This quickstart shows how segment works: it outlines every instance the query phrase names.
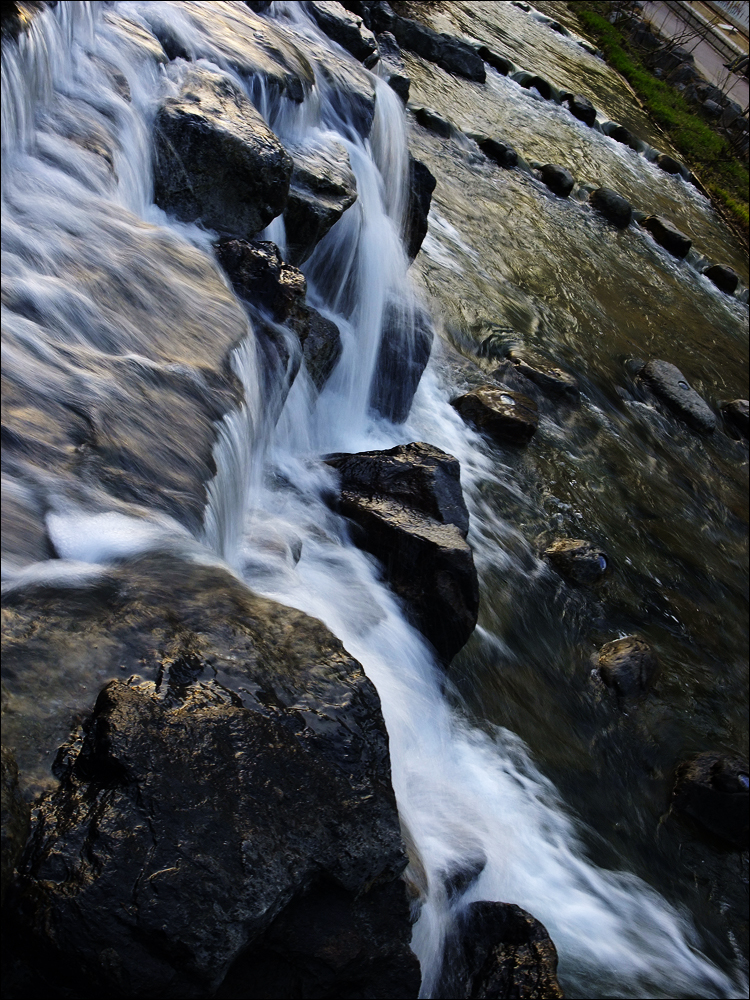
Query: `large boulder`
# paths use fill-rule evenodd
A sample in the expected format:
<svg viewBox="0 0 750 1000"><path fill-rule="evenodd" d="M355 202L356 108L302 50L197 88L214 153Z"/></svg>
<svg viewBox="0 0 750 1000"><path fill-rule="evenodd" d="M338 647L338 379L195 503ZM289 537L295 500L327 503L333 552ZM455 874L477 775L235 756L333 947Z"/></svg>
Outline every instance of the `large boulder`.
<svg viewBox="0 0 750 1000"><path fill-rule="evenodd" d="M652 235L656 242L673 255L681 259L686 256L692 245L692 240L667 220L655 215L651 215L645 218L640 224Z"/></svg>
<svg viewBox="0 0 750 1000"><path fill-rule="evenodd" d="M601 187L591 192L590 199L591 204L609 221L618 228L626 228L630 223L632 216L632 207L626 199L611 189Z"/></svg>
<svg viewBox="0 0 750 1000"><path fill-rule="evenodd" d="M393 995L417 996L419 967L409 947L411 929L402 874L406 861L390 779L387 738L376 691L358 665L319 621L252 594L225 569L153 555L109 571L104 581L88 590L38 588L15 596L4 658L26 688L74 660L93 691L108 677L147 674L107 683L80 729L60 751L53 766L60 785L39 802L34 831L23 862L24 886L17 914L20 946L32 949L40 976L60 977L75 995L212 996L252 948L266 971L280 939L286 942L284 962L266 995L304 995L311 989L308 934L298 922L307 897L319 903L328 946L316 952L334 995L374 995L386 981ZM299 992L285 993L289 976ZM28 642L29 622L34 622L34 642Z"/></svg>
<svg viewBox="0 0 750 1000"><path fill-rule="evenodd" d="M381 337L371 390L370 403L373 410L395 423L402 423L407 419L417 387L430 356L433 339L433 330L429 316L425 311L411 303L402 303L392 300L386 304L383 316Z"/></svg>
<svg viewBox="0 0 750 1000"><path fill-rule="evenodd" d="M735 292L739 283L739 278L736 272L730 266L718 264L713 264L706 268L702 273L710 280L722 291L730 295Z"/></svg>
<svg viewBox="0 0 750 1000"><path fill-rule="evenodd" d="M485 82L486 76L483 59L472 46L446 33L439 33L413 20L403 17L395 16L389 29L397 39L399 45L436 64L448 72L453 73L478 82Z"/></svg>
<svg viewBox="0 0 750 1000"><path fill-rule="evenodd" d="M705 433L712 433L716 425L716 416L704 400L689 384L686 378L676 366L668 362L656 359L652 359L641 368L637 377L644 383L679 417L695 430Z"/></svg>
<svg viewBox="0 0 750 1000"><path fill-rule="evenodd" d="M428 231L428 218L432 195L436 185L436 179L425 164L409 155L409 195L408 206L405 218L404 244L409 260L413 261L417 254Z"/></svg>
<svg viewBox="0 0 750 1000"><path fill-rule="evenodd" d="M377 36L379 59L377 72L397 94L406 105L408 100L411 82L401 55L401 50L393 34L389 32L383 32Z"/></svg>
<svg viewBox="0 0 750 1000"><path fill-rule="evenodd" d="M306 7L322 31L348 51L362 63L377 52L377 45L374 34L365 25L361 17L348 10L341 3L324 0L310 0Z"/></svg>
<svg viewBox="0 0 750 1000"><path fill-rule="evenodd" d="M208 228L247 239L252 238L285 209L293 165L292 159L245 95L225 76L205 69L191 68L185 77L178 96L166 100L157 113L154 125L154 178L156 203L183 221L191 222L199 220Z"/></svg>
<svg viewBox="0 0 750 1000"><path fill-rule="evenodd" d="M598 653L598 671L604 683L613 688L620 697L628 699L639 698L646 694L652 683L658 668L658 659L649 645L642 639L636 636L627 636L605 644Z"/></svg>
<svg viewBox="0 0 750 1000"><path fill-rule="evenodd" d="M437 989L432 995L437 998L522 998L530 1000L550 1000L564 997L557 978L557 952L544 926L531 915L516 905L499 902L482 901L469 904L458 919L457 926L446 942L441 975Z"/></svg>
<svg viewBox="0 0 750 1000"><path fill-rule="evenodd" d="M491 386L482 386L451 401L453 405L465 420L488 434L499 444L523 445L528 443L536 431L538 424L538 408L533 400L519 393Z"/></svg>
<svg viewBox="0 0 750 1000"><path fill-rule="evenodd" d="M30 810L19 790L18 769L14 755L9 748L2 746L0 750L0 786L1 824L0 837L2 906L5 902L6 892L14 876L15 870L23 852L30 829Z"/></svg>
<svg viewBox="0 0 750 1000"><path fill-rule="evenodd" d="M357 198L356 179L351 168L348 154L344 146L337 142L323 144L288 147L294 163L289 192L289 198L284 214L289 262L298 265L306 260L320 241Z"/></svg>
<svg viewBox="0 0 750 1000"><path fill-rule="evenodd" d="M748 769L747 762L734 757L706 752L678 766L672 799L672 808L678 813L691 819L700 828L738 850L748 850L748 808L750 804Z"/></svg>
<svg viewBox="0 0 750 1000"><path fill-rule="evenodd" d="M417 442L382 452L331 455L327 461L341 476L340 511L357 525L356 542L382 562L386 580L404 602L408 616L417 629L431 642L442 662L447 664L465 643L476 625L479 597L477 576L471 550L465 540L469 518L460 491L459 464L454 458L429 445Z"/></svg>
<svg viewBox="0 0 750 1000"><path fill-rule="evenodd" d="M564 538L557 540L544 551L545 556L557 572L567 579L579 585L593 585L603 578L609 567L609 561L605 551L585 540Z"/></svg>
<svg viewBox="0 0 750 1000"><path fill-rule="evenodd" d="M566 169L558 165L552 164L545 164L540 169L540 175L542 180L549 189L558 196L565 198L569 196L573 189L575 182L571 173Z"/></svg>

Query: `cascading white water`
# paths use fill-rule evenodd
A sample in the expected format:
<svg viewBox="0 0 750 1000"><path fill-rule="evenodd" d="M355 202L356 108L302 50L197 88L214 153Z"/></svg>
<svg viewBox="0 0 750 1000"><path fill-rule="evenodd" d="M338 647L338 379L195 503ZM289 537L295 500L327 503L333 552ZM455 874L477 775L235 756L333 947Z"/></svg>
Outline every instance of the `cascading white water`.
<svg viewBox="0 0 750 1000"><path fill-rule="evenodd" d="M437 346L407 424L395 425L371 411L370 396L386 308L395 301L404 317L420 308L410 288L400 235L406 177L406 126L399 100L378 79L376 120L369 140L360 137L318 73L315 88L298 107L244 83L282 139L304 144L334 135L347 149L357 181L358 199L305 263L311 301L337 321L345 348L338 367L319 396L303 371L292 387L274 431L264 425L258 362L251 330L234 358L246 395L246 407L225 419L216 451L217 476L211 485L205 523L206 544L240 572L251 588L322 619L361 663L379 691L390 739L394 786L402 819L426 872L426 894L412 942L424 969L423 997L435 990L443 944L459 910L475 899L494 899L521 904L546 925L561 954L561 976L577 996L648 997L739 997L743 991L702 955L689 922L634 875L600 870L587 859L576 826L549 781L538 772L521 742L508 731L483 732L472 727L444 696L444 680L421 636L407 622L398 603L380 580L377 564L350 543L345 521L330 511L324 499L333 485L333 475L320 459L328 452L385 448L410 440L427 440L457 456L473 521L470 538L481 564L513 557L487 547L480 485L503 474L491 465L479 440L448 405ZM99 216L120 207L162 228L175 246L191 244L206 252L208 238L194 227L174 224L150 204L147 135L152 106L170 84L153 64L126 55L110 23L89 45L115 62L130 84L134 104L125 106L101 78L86 80L87 57L79 53L74 77L50 59L49 80L98 88L100 98L111 102L110 126L117 133L117 184L81 185L65 171L38 165L47 203L30 208L28 194L17 195L9 220L18 230L31 214L36 229L35 244L55 254L73 203L92 234L108 233ZM86 539L75 541L75 523L50 517L59 554L91 561L127 553L129 544L92 549L90 533L123 532L123 521L77 521ZM331 46L298 5L276 3L271 13L323 46ZM482 861L482 874L459 900L449 898L445 877ZM113 8L147 23L148 9L173 5L122 3ZM15 111L8 131L26 136L29 110ZM279 221L268 235L284 243ZM58 151L58 162L76 159L67 149ZM44 217L55 223L45 235L41 230ZM67 8L85 5L58 4L64 24ZM109 238L102 252L114 252ZM487 633L486 643L503 641Z"/></svg>

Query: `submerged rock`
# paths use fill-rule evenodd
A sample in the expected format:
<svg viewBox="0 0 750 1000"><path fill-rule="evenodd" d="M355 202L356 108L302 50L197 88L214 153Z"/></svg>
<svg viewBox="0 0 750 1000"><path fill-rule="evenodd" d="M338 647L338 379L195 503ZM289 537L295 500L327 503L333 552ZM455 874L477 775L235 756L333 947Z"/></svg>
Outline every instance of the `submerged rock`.
<svg viewBox="0 0 750 1000"><path fill-rule="evenodd" d="M373 410L395 423L402 423L407 419L417 387L429 359L433 341L433 331L430 317L426 312L410 303L404 304L390 300L384 309L380 342L371 388L370 405Z"/></svg>
<svg viewBox="0 0 750 1000"><path fill-rule="evenodd" d="M582 95L568 95L566 102L572 115L591 127L596 121L596 109L589 99Z"/></svg>
<svg viewBox="0 0 750 1000"><path fill-rule="evenodd" d="M647 216L640 224L653 236L656 241L670 253L679 258L684 258L692 245L691 239L681 232L670 222L658 216Z"/></svg>
<svg viewBox="0 0 750 1000"><path fill-rule="evenodd" d="M571 173L563 167L552 164L545 164L540 169L541 179L550 190L557 195L564 198L568 197L573 189L575 182Z"/></svg>
<svg viewBox="0 0 750 1000"><path fill-rule="evenodd" d="M3 746L0 750L0 788L2 821L0 835L1 884L2 904L4 906L6 894L25 846L30 830L30 809L20 793L18 779L18 767L14 756L10 749Z"/></svg>
<svg viewBox="0 0 750 1000"><path fill-rule="evenodd" d="M691 819L701 828L738 850L748 850L748 808L750 804L748 769L747 762L738 758L707 752L681 764L678 768L672 798L672 807L678 813Z"/></svg>
<svg viewBox="0 0 750 1000"><path fill-rule="evenodd" d="M345 147L336 141L323 144L288 147L294 163L287 204L284 213L289 262L298 265L306 260L320 241L357 198L356 180Z"/></svg>
<svg viewBox="0 0 750 1000"><path fill-rule="evenodd" d="M646 694L652 683L658 668L658 661L650 646L642 639L636 636L628 636L606 644L599 650L598 667L601 678L609 686L615 689L618 695L624 698L638 698Z"/></svg>
<svg viewBox="0 0 750 1000"><path fill-rule="evenodd" d="M380 59L378 72L406 105L408 100L411 82L401 55L401 51L394 35L388 31L377 35L378 50Z"/></svg>
<svg viewBox="0 0 750 1000"><path fill-rule="evenodd" d="M418 253L428 229L428 218L432 195L436 185L436 179L425 164L409 155L409 199L405 222L404 243L408 259L412 262Z"/></svg>
<svg viewBox="0 0 750 1000"><path fill-rule="evenodd" d="M60 750L55 765L60 787L40 802L34 833L25 858L20 934L34 949L45 975L59 975L75 994L212 996L249 947L273 951L275 939L286 939L285 970L309 991L311 972L290 928L307 894L342 917L327 923L329 987L343 996L352 980L375 992L384 978L398 995L417 996L419 966L409 948L411 930L405 889L399 877L406 863L390 779L387 738L376 691L358 665L319 621L252 594L225 570L158 555L111 570L105 586L83 591L39 589L17 596L12 608L20 631L24 621L36 622L33 649L23 640L11 647L13 665L32 664L37 675L70 656L88 662L92 679L142 670L156 681L112 681L101 692L82 732Z"/></svg>
<svg viewBox="0 0 750 1000"><path fill-rule="evenodd" d="M739 278L736 272L730 267L726 265L715 264L706 268L702 273L707 277L721 290L730 295L734 293L739 283Z"/></svg>
<svg viewBox="0 0 750 1000"><path fill-rule="evenodd" d="M609 561L605 552L587 541L578 539L560 539L547 548L543 553L556 570L563 576L578 584L591 585L599 581L609 569Z"/></svg>
<svg viewBox="0 0 750 1000"><path fill-rule="evenodd" d="M463 418L491 436L499 444L526 445L536 432L538 422L538 411L536 403L531 399L519 393L490 386L483 386L450 401Z"/></svg>
<svg viewBox="0 0 750 1000"><path fill-rule="evenodd" d="M377 46L374 34L364 24L362 18L346 9L341 3L324 0L310 0L307 8L322 31L348 51L362 63L377 52Z"/></svg>
<svg viewBox="0 0 750 1000"><path fill-rule="evenodd" d="M469 904L459 919L457 927L446 943L443 959L443 966L437 989L433 994L436 998L498 998L521 997L530 1000L545 1000L564 997L557 978L557 952L544 926L527 912L512 903L482 901Z"/></svg>
<svg viewBox="0 0 750 1000"><path fill-rule="evenodd" d="M591 193L590 198L591 204L618 228L626 228L630 223L632 216L632 207L626 199L611 189L605 188L598 188Z"/></svg>
<svg viewBox="0 0 750 1000"><path fill-rule="evenodd" d="M286 204L293 163L291 158L248 99L226 76L204 69L191 68L185 78L178 97L168 99L157 112L154 128L154 166L155 202L184 222L201 221L206 227L247 239L252 238L283 210Z"/></svg>
<svg viewBox="0 0 750 1000"><path fill-rule="evenodd" d="M747 439L750 435L750 424L749 409L750 405L748 400L736 399L722 406L722 412L726 420L734 430Z"/></svg>
<svg viewBox="0 0 750 1000"><path fill-rule="evenodd" d="M694 429L706 433L712 433L716 425L716 416L699 394L690 386L685 377L677 367L665 361L655 359L648 362L638 373L638 377L678 416Z"/></svg>
<svg viewBox="0 0 750 1000"><path fill-rule="evenodd" d="M340 511L361 529L354 535L358 545L383 562L385 578L405 604L407 616L434 647L441 661L447 664L469 638L476 624L479 598L477 575L471 550L465 540L469 520L460 490L459 463L451 456L429 445L414 442L388 451L332 455L326 461L341 473Z"/></svg>

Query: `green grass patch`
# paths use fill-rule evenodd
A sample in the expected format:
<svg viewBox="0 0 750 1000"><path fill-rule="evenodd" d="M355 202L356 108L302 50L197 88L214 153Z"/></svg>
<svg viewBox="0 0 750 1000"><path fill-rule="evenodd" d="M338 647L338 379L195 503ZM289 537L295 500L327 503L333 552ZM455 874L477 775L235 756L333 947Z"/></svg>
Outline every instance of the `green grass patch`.
<svg viewBox="0 0 750 1000"><path fill-rule="evenodd" d="M639 53L628 42L626 35L603 16L611 5L604 3L571 2L567 5L576 15L583 29L598 45L609 64L627 80L652 118L666 133L689 167L698 175L716 203L720 205L747 238L748 234L748 192L750 177L747 165L740 160L725 137L718 133L686 99L682 94L668 83L657 78L643 62Z"/></svg>

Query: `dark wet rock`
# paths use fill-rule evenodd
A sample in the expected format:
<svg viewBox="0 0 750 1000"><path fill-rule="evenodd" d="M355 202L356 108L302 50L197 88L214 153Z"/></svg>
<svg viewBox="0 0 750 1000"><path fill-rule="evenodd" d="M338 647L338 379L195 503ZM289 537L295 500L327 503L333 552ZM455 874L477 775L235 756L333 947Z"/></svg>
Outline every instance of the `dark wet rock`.
<svg viewBox="0 0 750 1000"><path fill-rule="evenodd" d="M428 231L428 218L432 195L436 185L436 179L425 164L410 155L409 160L409 200L405 223L404 244L409 261L413 261L417 254Z"/></svg>
<svg viewBox="0 0 750 1000"><path fill-rule="evenodd" d="M620 124L618 124L608 135L616 141L617 141L636 150L638 141L626 127Z"/></svg>
<svg viewBox="0 0 750 1000"><path fill-rule="evenodd" d="M433 330L429 315L420 308L389 301L384 309L381 339L371 388L370 405L373 410L395 423L402 423L408 416L417 387L430 356L433 339Z"/></svg>
<svg viewBox="0 0 750 1000"><path fill-rule="evenodd" d="M477 135L473 137L484 154L499 166L505 169L510 169L516 166L518 162L518 152L509 144L497 139L481 135Z"/></svg>
<svg viewBox="0 0 750 1000"><path fill-rule="evenodd" d="M4 2L0 10L0 28L3 37L17 38L21 32L28 31L32 23L34 16L38 14L48 6L55 6L40 0L28 0L24 2Z"/></svg>
<svg viewBox="0 0 750 1000"><path fill-rule="evenodd" d="M453 865L449 867L439 875L443 883L448 899L452 901L464 894L467 890L478 878L486 866L487 859L482 851L474 857L463 861L458 865Z"/></svg>
<svg viewBox="0 0 750 1000"><path fill-rule="evenodd" d="M405 104L408 100L411 82L401 55L401 50L393 34L389 32L383 32L377 36L378 49L380 58L379 73Z"/></svg>
<svg viewBox="0 0 750 1000"><path fill-rule="evenodd" d="M525 445L530 441L536 431L538 423L538 410L535 402L522 394L489 386L483 386L452 400L452 404L463 418L491 436L499 444Z"/></svg>
<svg viewBox="0 0 750 1000"><path fill-rule="evenodd" d="M705 269L703 273L710 280L721 290L730 295L734 293L739 282L739 278L736 272L730 267L726 265L714 264Z"/></svg>
<svg viewBox="0 0 750 1000"><path fill-rule="evenodd" d="M524 89L535 89L544 99L549 100L553 98L553 89L551 83L538 75L529 74L528 77L518 81Z"/></svg>
<svg viewBox="0 0 750 1000"><path fill-rule="evenodd" d="M320 391L332 373L342 353L341 333L335 323L323 316L313 308L308 306L309 329L303 343L303 355L306 368L316 388Z"/></svg>
<svg viewBox="0 0 750 1000"><path fill-rule="evenodd" d="M572 115L591 127L596 121L596 110L592 102L582 95L570 95L566 98L566 102Z"/></svg>
<svg viewBox="0 0 750 1000"><path fill-rule="evenodd" d="M307 8L322 31L348 51L357 59L363 62L378 51L375 37L370 29L364 25L362 18L346 9L342 4L325 0L310 0Z"/></svg>
<svg viewBox="0 0 750 1000"><path fill-rule="evenodd" d="M286 204L293 161L251 103L225 76L206 70L192 68L186 77L178 97L168 99L157 112L154 128L155 199L157 204L183 221L202 221L204 226L249 240L282 212Z"/></svg>
<svg viewBox="0 0 750 1000"><path fill-rule="evenodd" d="M395 16L389 29L397 39L399 45L436 64L448 72L479 82L484 82L486 77L483 59L471 46L448 34L440 34L425 26L407 18Z"/></svg>
<svg viewBox="0 0 750 1000"><path fill-rule="evenodd" d="M303 897L312 893L321 905L349 915L359 940L355 949L343 923L329 922L329 974L334 995L345 995L353 979L365 993L377 990L383 974L397 995L417 996L418 965L409 948L411 929L405 889L399 877L406 863L390 779L387 738L376 691L359 666L319 621L254 595L221 567L199 566L166 556L150 556L111 571L106 584L85 591L38 589L17 596L12 606L15 642L6 634L14 666L26 665L38 675L68 657L88 662L92 679L145 670L155 681L111 681L102 691L81 732L62 748L54 763L60 786L40 802L34 833L24 860L24 893L18 914L23 940L32 942L45 974L72 984L72 995L211 996L249 947L273 947L274 936L294 941L290 927ZM286 964L304 983L307 972L304 950L287 949ZM28 643L28 621L35 621L34 642ZM383 913L390 912L390 929L385 933Z"/></svg>
<svg viewBox="0 0 750 1000"><path fill-rule="evenodd" d="M632 216L632 205L622 196L609 188L598 188L591 193L590 202L609 221L618 228L626 228L630 223Z"/></svg>
<svg viewBox="0 0 750 1000"><path fill-rule="evenodd" d="M356 182L346 150L338 141L302 147L290 146L288 150L294 162L287 204L284 213L289 262L298 266L306 260L320 241L357 198Z"/></svg>
<svg viewBox="0 0 750 1000"><path fill-rule="evenodd" d="M489 998L520 997L538 1000L564 997L557 979L557 952L544 926L531 915L514 904L482 901L469 904L459 919L458 926L446 943L441 974L437 990L432 994L437 998Z"/></svg>
<svg viewBox="0 0 750 1000"><path fill-rule="evenodd" d="M376 33L390 31L395 14L389 3L378 0L374 3L369 0L351 0L342 4L348 10L362 18L366 26Z"/></svg>
<svg viewBox="0 0 750 1000"><path fill-rule="evenodd" d="M444 138L450 138L456 131L452 123L430 108L418 106L412 109L417 122L423 127Z"/></svg>
<svg viewBox="0 0 750 1000"><path fill-rule="evenodd" d="M245 0L247 6L256 13L264 13L271 5L272 0Z"/></svg>
<svg viewBox="0 0 750 1000"><path fill-rule="evenodd" d="M641 697L646 694L652 683L658 668L658 659L647 642L636 636L628 636L605 644L599 652L598 667L601 678L610 687L614 688L620 697L629 699Z"/></svg>
<svg viewBox="0 0 750 1000"><path fill-rule="evenodd" d="M544 554L551 564L561 575L578 584L591 585L599 581L607 571L609 566L609 559L604 551L584 540L576 539L560 539L547 548Z"/></svg>
<svg viewBox="0 0 750 1000"><path fill-rule="evenodd" d="M341 473L340 511L359 527L354 540L383 563L386 581L404 602L411 622L432 644L441 660L447 664L469 638L476 624L478 609L478 583L471 550L465 540L469 520L460 491L459 464L453 457L427 444L413 443L382 452L333 455L326 461Z"/></svg>
<svg viewBox="0 0 750 1000"><path fill-rule="evenodd" d="M564 198L569 196L574 186L575 182L573 177L569 171L560 166L552 164L545 164L540 169L541 179L550 190L557 195Z"/></svg>
<svg viewBox="0 0 750 1000"><path fill-rule="evenodd" d="M670 253L679 258L685 258L692 244L692 240L668 221L658 216L651 215L647 217L640 223L653 237L656 241Z"/></svg>
<svg viewBox="0 0 750 1000"><path fill-rule="evenodd" d="M0 750L0 787L2 820L0 834L1 878L2 904L4 905L7 890L13 877L28 837L30 828L30 809L20 793L18 779L18 768L14 755L9 748L3 746Z"/></svg>
<svg viewBox="0 0 750 1000"><path fill-rule="evenodd" d="M536 385L547 395L558 396L565 396L571 398L579 398L579 387L575 378L562 370L554 368L548 368L542 369L531 365L513 351L510 351L508 357L517 372Z"/></svg>
<svg viewBox="0 0 750 1000"><path fill-rule="evenodd" d="M485 46L480 46L477 51L481 58L502 75L508 75L514 68L513 64L509 59L494 52Z"/></svg>
<svg viewBox="0 0 750 1000"><path fill-rule="evenodd" d="M746 439L750 436L749 400L737 399L725 404L722 408L722 412L726 420L733 429Z"/></svg>
<svg viewBox="0 0 750 1000"><path fill-rule="evenodd" d="M748 850L748 818L749 794L748 763L739 758L707 752L681 764L678 768L672 798L672 807L678 813L691 819L701 828L738 850Z"/></svg>
<svg viewBox="0 0 750 1000"><path fill-rule="evenodd" d="M676 175L682 174L685 169L682 163L665 153L660 153L656 161L658 167L662 170L669 174Z"/></svg>
<svg viewBox="0 0 750 1000"><path fill-rule="evenodd" d="M306 280L301 271L283 261L276 245L268 241L248 241L226 238L214 244L217 257L238 295L254 307L263 310L277 323L288 323L303 339L306 334L306 313L305 308Z"/></svg>
<svg viewBox="0 0 750 1000"><path fill-rule="evenodd" d="M638 374L639 379L648 385L659 398L665 402L674 413L696 430L707 433L712 433L716 424L716 417L710 408L702 398L689 384L682 372L675 366L665 361L654 359L645 364Z"/></svg>

